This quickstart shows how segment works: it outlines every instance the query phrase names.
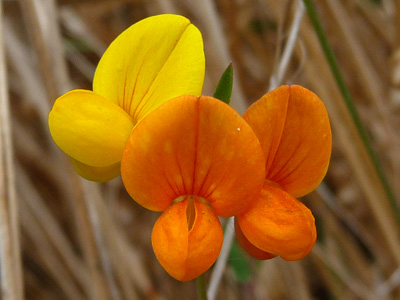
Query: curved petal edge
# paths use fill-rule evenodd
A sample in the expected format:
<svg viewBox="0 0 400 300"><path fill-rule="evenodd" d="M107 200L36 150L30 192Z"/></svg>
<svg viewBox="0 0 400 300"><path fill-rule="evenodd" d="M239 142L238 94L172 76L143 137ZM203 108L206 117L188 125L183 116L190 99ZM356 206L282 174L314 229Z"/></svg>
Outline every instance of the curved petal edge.
<svg viewBox="0 0 400 300"><path fill-rule="evenodd" d="M303 204L277 186L266 183L260 195L249 210L237 216L239 226L247 240L257 248L269 253L277 255L286 260L298 260L306 256L311 250L316 240L316 230L314 218L310 210Z"/></svg>

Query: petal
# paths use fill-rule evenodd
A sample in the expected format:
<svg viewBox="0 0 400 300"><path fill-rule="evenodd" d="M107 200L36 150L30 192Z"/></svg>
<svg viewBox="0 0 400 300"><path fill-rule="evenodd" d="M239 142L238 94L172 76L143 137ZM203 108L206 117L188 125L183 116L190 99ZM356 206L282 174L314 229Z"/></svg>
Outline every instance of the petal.
<svg viewBox="0 0 400 300"><path fill-rule="evenodd" d="M262 191L249 210L243 213L238 216L238 222L243 233L250 243L263 251L278 255L287 260L298 260L306 256L312 248L316 239L316 231L314 218L311 212L307 207L277 186L266 183Z"/></svg>
<svg viewBox="0 0 400 300"><path fill-rule="evenodd" d="M120 162L114 164L109 166L103 167L96 167L87 165L80 162L72 158L71 159L72 163L75 169L79 175L87 180L99 182L106 182L120 175Z"/></svg>
<svg viewBox="0 0 400 300"><path fill-rule="evenodd" d="M256 247L252 244L251 244L243 233L238 223L238 221L236 217L235 220L235 230L236 238L239 244L248 254L257 259L261 260L265 260L270 259L276 257L276 255L264 251Z"/></svg>
<svg viewBox="0 0 400 300"><path fill-rule="evenodd" d="M214 98L206 97L182 96L166 103L149 115L135 127L126 145L121 164L122 179L127 190L138 203L151 210L161 211L167 208L173 200L183 195L196 195L204 198L211 203L217 215L226 217L238 214L250 204L251 198L257 195L261 189L264 179L264 162L261 147L256 136L245 120L226 104Z"/></svg>
<svg viewBox="0 0 400 300"><path fill-rule="evenodd" d="M301 197L315 189L325 176L329 162L331 151L331 130L327 113L323 103L314 93L300 86L293 85L280 87L264 96L250 107L243 116L254 130L259 139L263 149L266 161L266 179L277 183L286 191L295 197Z"/></svg>
<svg viewBox="0 0 400 300"><path fill-rule="evenodd" d="M132 120L120 107L104 98L92 92L84 90L73 90L58 98L49 114L49 126L51 134L55 142L66 154L79 161L90 166L101 167L106 167L118 163L121 159L124 146L133 127Z"/></svg>
<svg viewBox="0 0 400 300"><path fill-rule="evenodd" d="M190 196L182 201L174 204L167 209L159 218L154 225L152 233L152 239L153 249L160 263L167 272L177 280L186 281L193 279L200 275L210 268L217 258L221 250L223 237L223 231L218 218L207 204L201 202ZM189 220L189 210L193 210L194 215L192 221Z"/></svg>
<svg viewBox="0 0 400 300"><path fill-rule="evenodd" d="M94 76L93 88L95 92L116 103L131 115L138 122L165 101L185 94L199 96L203 86L205 67L203 44L201 34L195 26L191 24L189 20L181 16L173 15L161 15L147 18L133 25L116 38L103 55L100 61Z"/></svg>

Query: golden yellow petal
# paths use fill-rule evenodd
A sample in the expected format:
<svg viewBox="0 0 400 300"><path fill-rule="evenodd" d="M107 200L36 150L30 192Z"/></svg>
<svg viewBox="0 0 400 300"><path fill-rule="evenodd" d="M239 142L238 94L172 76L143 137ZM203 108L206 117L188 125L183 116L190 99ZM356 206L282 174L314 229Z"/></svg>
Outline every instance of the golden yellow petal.
<svg viewBox="0 0 400 300"><path fill-rule="evenodd" d="M96 167L87 165L76 160L71 157L71 160L75 169L79 175L87 180L99 182L106 182L120 175L120 162L104 167Z"/></svg>
<svg viewBox="0 0 400 300"><path fill-rule="evenodd" d="M94 77L93 88L95 92L116 103L132 116L137 122L157 107L168 100L181 95L194 95L199 96L203 86L205 66L203 44L201 34L195 26L191 24L189 20L181 16L167 14L147 18L133 25L116 38L106 51L100 61Z"/></svg>
<svg viewBox="0 0 400 300"><path fill-rule="evenodd" d="M87 165L98 167L107 167L121 161L122 153L125 145L134 125L129 115L122 110L119 106L96 94L90 91L82 90L74 90L58 98L49 114L49 126L52 137L58 146L67 154L73 158Z"/></svg>

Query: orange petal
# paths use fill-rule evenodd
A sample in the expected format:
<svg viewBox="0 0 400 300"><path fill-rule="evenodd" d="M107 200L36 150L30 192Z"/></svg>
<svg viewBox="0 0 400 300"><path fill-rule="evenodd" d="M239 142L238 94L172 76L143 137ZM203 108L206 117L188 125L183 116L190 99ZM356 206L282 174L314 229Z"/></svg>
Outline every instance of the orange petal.
<svg viewBox="0 0 400 300"><path fill-rule="evenodd" d="M257 195L261 189L264 179L264 162L261 147L256 136L245 120L241 117L230 107L221 101L208 97L183 96L169 101L153 112L137 125L130 136L125 148L121 165L122 179L127 190L138 203L149 209L159 211L165 210L173 200L183 195L196 195L204 198L211 203L217 215L225 217L235 215L247 208L252 198Z"/></svg>
<svg viewBox="0 0 400 300"><path fill-rule="evenodd" d="M243 116L254 130L259 139L263 149L266 161L266 179L275 182L294 197L301 197L315 189L320 183L325 175L328 167L331 151L331 130L327 113L323 103L314 93L300 86L293 85L291 86L282 86L268 93L250 107Z"/></svg>
<svg viewBox="0 0 400 300"><path fill-rule="evenodd" d="M256 247L248 241L248 240L243 233L238 223L237 217L236 219L235 217L235 230L236 238L239 244L248 254L257 259L261 260L265 260L270 259L276 257L276 255L264 251Z"/></svg>
<svg viewBox="0 0 400 300"><path fill-rule="evenodd" d="M187 281L195 278L203 273L210 268L217 258L221 250L223 237L223 231L218 218L214 213L209 205L201 202L197 199L190 196L181 201L172 205L159 217L154 226L152 233L152 239L153 249L160 263L169 274L176 279L182 281Z"/></svg>
<svg viewBox="0 0 400 300"><path fill-rule="evenodd" d="M243 233L250 243L256 247L264 251L281 256L284 260L298 260L306 256L312 248L316 239L316 230L313 216L311 212L307 207L277 186L266 183L261 193L249 210L243 213L238 216L238 222Z"/></svg>

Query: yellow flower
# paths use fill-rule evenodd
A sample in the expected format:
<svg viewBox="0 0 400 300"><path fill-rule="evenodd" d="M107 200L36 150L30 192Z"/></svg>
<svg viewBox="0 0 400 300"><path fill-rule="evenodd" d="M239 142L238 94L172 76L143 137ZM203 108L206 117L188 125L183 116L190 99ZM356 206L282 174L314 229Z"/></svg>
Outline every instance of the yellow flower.
<svg viewBox="0 0 400 300"><path fill-rule="evenodd" d="M133 25L116 38L103 55L95 72L93 83L93 91L75 90L68 92L57 99L49 115L49 126L52 137L58 146L71 157L75 168L82 177L95 181L106 181L120 175L120 163L124 147L133 128L152 111L165 102L180 95L200 95L203 85L205 66L202 37L197 28L186 18L176 15L160 15L147 18Z"/></svg>

